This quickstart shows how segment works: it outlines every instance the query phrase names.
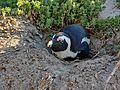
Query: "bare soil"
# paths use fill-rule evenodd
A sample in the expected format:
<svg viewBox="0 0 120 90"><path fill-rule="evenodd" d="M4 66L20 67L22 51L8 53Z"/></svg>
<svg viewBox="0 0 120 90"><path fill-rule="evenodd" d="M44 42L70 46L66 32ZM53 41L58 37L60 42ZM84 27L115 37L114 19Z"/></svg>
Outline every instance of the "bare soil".
<svg viewBox="0 0 120 90"><path fill-rule="evenodd" d="M120 71L118 70L117 69L110 79L108 83L108 79L113 71L116 65L116 64L120 59L116 54L116 52L114 52L113 47L115 43L119 42L120 38L120 33L118 33L115 37L113 32L112 34L114 36L110 38L105 39L106 35L103 35L101 39L96 39L93 35L91 38L92 41L91 46L91 53L93 57L82 60L77 60L69 62L60 60L48 52L48 51L45 44L46 42L43 37L38 31L34 25L30 24L29 20L25 20L17 19L9 17L2 17L1 15L0 20L0 90L120 90Z"/></svg>

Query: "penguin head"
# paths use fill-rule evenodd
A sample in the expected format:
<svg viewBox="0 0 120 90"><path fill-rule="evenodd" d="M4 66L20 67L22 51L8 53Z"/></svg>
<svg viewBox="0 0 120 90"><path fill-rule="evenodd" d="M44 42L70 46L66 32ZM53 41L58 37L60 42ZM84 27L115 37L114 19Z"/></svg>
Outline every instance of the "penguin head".
<svg viewBox="0 0 120 90"><path fill-rule="evenodd" d="M68 39L69 38L62 33L64 32L60 32L56 34L51 38L53 39L49 41L47 45L48 47L52 49L52 51L56 52L65 51L67 48L69 44Z"/></svg>

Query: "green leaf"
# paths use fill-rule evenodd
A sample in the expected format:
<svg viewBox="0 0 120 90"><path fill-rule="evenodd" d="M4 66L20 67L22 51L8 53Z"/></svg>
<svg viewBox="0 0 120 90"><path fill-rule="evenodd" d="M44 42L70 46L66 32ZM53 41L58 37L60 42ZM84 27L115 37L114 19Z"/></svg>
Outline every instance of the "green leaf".
<svg viewBox="0 0 120 90"><path fill-rule="evenodd" d="M52 22L52 20L50 19L46 19L46 26L47 28L51 26Z"/></svg>

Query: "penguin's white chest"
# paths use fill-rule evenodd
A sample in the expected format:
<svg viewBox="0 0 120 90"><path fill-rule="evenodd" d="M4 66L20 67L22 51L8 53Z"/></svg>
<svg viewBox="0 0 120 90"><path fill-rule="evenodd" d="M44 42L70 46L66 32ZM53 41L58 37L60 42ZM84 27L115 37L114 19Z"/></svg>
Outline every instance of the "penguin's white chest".
<svg viewBox="0 0 120 90"><path fill-rule="evenodd" d="M66 50L58 52L54 52L53 50L53 52L58 58L63 59L69 57L75 58L77 56L78 52L75 53L71 51L70 52L71 42L69 38L65 36L61 36L60 38L59 36L59 40L61 37L61 39L65 39L68 44L68 46Z"/></svg>
<svg viewBox="0 0 120 90"><path fill-rule="evenodd" d="M53 52L58 58L63 59L67 57L70 57L75 58L77 56L77 52L75 53L70 51L70 49L67 49L67 50L59 52Z"/></svg>
<svg viewBox="0 0 120 90"><path fill-rule="evenodd" d="M69 38L66 38L64 37L66 40L68 44L68 45L67 49L63 51L57 52L52 51L58 58L63 59L68 57L75 58L76 57L79 52L80 54L80 51L78 51L75 53L71 51L70 50L71 42ZM82 45L83 42L87 42L89 46L90 41L91 40L86 37L84 37L81 42Z"/></svg>

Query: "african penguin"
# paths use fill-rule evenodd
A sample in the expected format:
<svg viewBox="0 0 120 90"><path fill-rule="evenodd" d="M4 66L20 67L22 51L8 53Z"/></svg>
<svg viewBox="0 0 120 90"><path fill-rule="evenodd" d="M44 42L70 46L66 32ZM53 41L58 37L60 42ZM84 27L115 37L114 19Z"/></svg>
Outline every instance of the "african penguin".
<svg viewBox="0 0 120 90"><path fill-rule="evenodd" d="M53 54L55 54L58 58L70 61L71 60L73 60L77 58L83 58L88 57L90 49L89 46L90 40L90 36L86 30L81 26L77 24L73 24L66 26L63 30L63 31L56 34L52 37L52 39L48 42L47 46L51 48Z"/></svg>

